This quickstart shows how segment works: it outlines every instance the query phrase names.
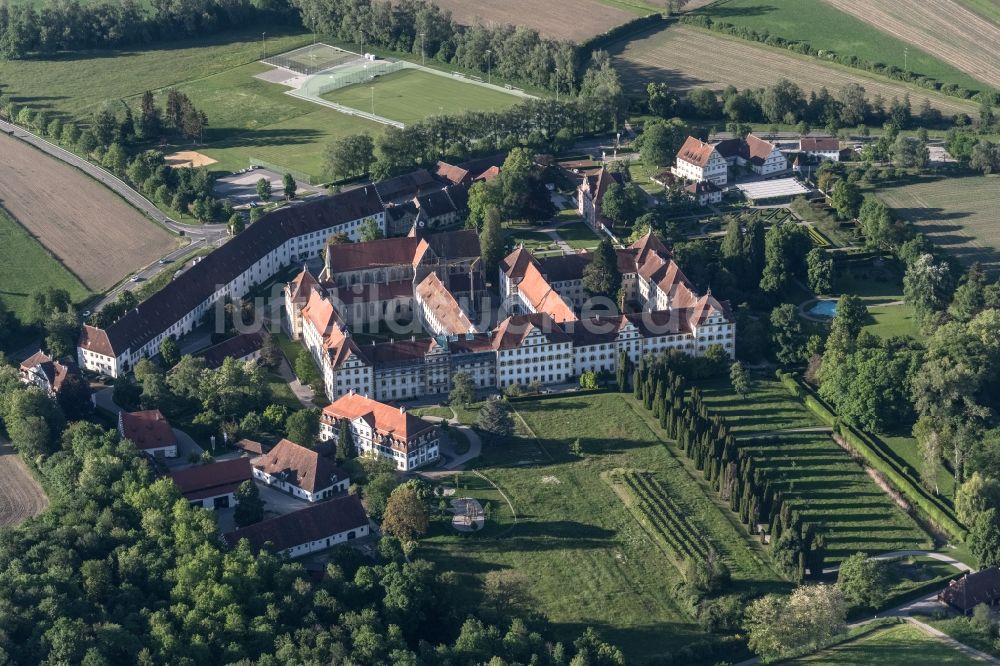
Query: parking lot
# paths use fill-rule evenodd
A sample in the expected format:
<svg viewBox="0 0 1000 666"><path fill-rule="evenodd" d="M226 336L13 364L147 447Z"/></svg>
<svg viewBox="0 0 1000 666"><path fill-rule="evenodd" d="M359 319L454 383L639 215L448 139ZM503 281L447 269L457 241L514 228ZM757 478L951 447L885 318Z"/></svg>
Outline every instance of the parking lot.
<svg viewBox="0 0 1000 666"><path fill-rule="evenodd" d="M236 206L243 206L253 203L260 203L256 187L258 181L262 178L268 179L271 184L272 200L277 200L283 198L283 174L259 167L242 173L237 173L217 179L214 186L214 192L217 197L228 199ZM297 181L298 188L296 193L298 197L306 196L320 192L319 188Z"/></svg>

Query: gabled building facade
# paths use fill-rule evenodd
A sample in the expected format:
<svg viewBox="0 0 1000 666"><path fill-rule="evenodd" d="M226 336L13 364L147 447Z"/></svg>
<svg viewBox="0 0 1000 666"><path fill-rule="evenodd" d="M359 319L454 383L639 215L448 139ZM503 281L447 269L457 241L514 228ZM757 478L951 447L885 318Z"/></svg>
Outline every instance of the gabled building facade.
<svg viewBox="0 0 1000 666"><path fill-rule="evenodd" d="M391 461L399 471L409 471L426 465L439 459L439 430L435 425L409 413L402 407L397 408L352 392L341 397L323 409L321 416L321 440L338 442L342 423L346 422L359 455L377 456Z"/></svg>
<svg viewBox="0 0 1000 666"><path fill-rule="evenodd" d="M697 182L710 181L721 188L726 185L728 178L728 167L726 159L716 150L714 146L689 136L677 153L675 165L671 171L678 178Z"/></svg>
<svg viewBox="0 0 1000 666"><path fill-rule="evenodd" d="M350 483L349 476L317 451L299 445L284 438L270 451L252 461L253 477L268 485L308 502L316 502L330 498L347 491Z"/></svg>

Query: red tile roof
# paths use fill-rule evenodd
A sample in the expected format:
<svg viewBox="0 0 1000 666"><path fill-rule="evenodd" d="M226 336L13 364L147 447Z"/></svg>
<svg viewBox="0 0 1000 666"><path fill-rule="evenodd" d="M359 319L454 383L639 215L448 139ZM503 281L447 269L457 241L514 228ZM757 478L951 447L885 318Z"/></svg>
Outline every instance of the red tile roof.
<svg viewBox="0 0 1000 666"><path fill-rule="evenodd" d="M316 451L307 448L283 438L271 451L254 461L253 467L273 476L282 476L285 481L311 493L322 490L347 477L346 473Z"/></svg>
<svg viewBox="0 0 1000 666"><path fill-rule="evenodd" d="M172 472L170 477L178 487L185 498L192 500L202 499L222 495L233 492L244 482L252 478L252 471L248 458L237 458L229 460L196 466Z"/></svg>
<svg viewBox="0 0 1000 666"><path fill-rule="evenodd" d="M694 137L689 136L685 141L677 155L677 159L693 164L700 167L705 167L708 163L715 149L712 145L701 141Z"/></svg>
<svg viewBox="0 0 1000 666"><path fill-rule="evenodd" d="M427 275L416 287L416 292L422 302L425 309L431 313L443 328L446 335L458 335L474 331L474 327L468 317L452 294L441 281L437 274L432 272Z"/></svg>
<svg viewBox="0 0 1000 666"><path fill-rule="evenodd" d="M531 306L535 312L546 313L557 323L561 323L578 319L570 307L544 277L535 263L529 263L525 271L524 276L517 285L517 288Z"/></svg>
<svg viewBox="0 0 1000 666"><path fill-rule="evenodd" d="M351 421L359 418L364 419L375 432L391 438L404 446L421 434L434 429L435 425L406 411L352 392L344 395L323 409L323 416L329 419L347 419Z"/></svg>
<svg viewBox="0 0 1000 666"><path fill-rule="evenodd" d="M506 350L518 347L528 336L532 330L537 329L543 333L549 343L563 343L572 341L570 336L545 313L534 313L525 315L513 315L504 320L497 328L493 338L493 347L497 350Z"/></svg>
<svg viewBox="0 0 1000 666"><path fill-rule="evenodd" d="M745 143L745 158L755 164L763 164L775 149L775 145L750 133L746 138Z"/></svg>
<svg viewBox="0 0 1000 666"><path fill-rule="evenodd" d="M839 150L839 140L834 137L821 137L817 138L809 137L800 138L800 150L804 152L830 152Z"/></svg>
<svg viewBox="0 0 1000 666"><path fill-rule="evenodd" d="M334 274L349 272L371 268L405 265L413 265L417 260L418 251L422 242L420 238L402 237L383 239L368 242L344 243L329 246L327 251L329 255L327 261Z"/></svg>
<svg viewBox="0 0 1000 666"><path fill-rule="evenodd" d="M321 540L331 536L359 529L369 524L369 520L357 495L350 495L321 503L248 526L226 534L222 537L230 546L236 546L241 539L246 539L255 550L260 550L270 543L276 551L283 551L299 545Z"/></svg>
<svg viewBox="0 0 1000 666"><path fill-rule="evenodd" d="M130 441L140 450L147 450L163 448L178 445L177 439L169 423L159 410L149 410L128 413L123 411L119 416L122 436Z"/></svg>

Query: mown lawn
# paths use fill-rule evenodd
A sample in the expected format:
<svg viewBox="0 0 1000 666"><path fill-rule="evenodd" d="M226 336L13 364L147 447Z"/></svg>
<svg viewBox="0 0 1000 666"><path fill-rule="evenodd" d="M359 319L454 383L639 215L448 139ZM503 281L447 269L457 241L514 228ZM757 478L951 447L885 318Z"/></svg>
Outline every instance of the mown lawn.
<svg viewBox="0 0 1000 666"><path fill-rule="evenodd" d="M912 305L904 304L894 305L869 305L867 309L871 320L864 325L863 329L883 338L904 336L922 340L924 337L916 320L915 310Z"/></svg>
<svg viewBox="0 0 1000 666"><path fill-rule="evenodd" d="M751 392L744 398L734 393L727 377L696 382L710 411L723 414L736 436L744 436L755 433L822 425L774 378L753 377Z"/></svg>
<svg viewBox="0 0 1000 666"><path fill-rule="evenodd" d="M74 303L79 304L94 295L68 269L53 256L2 208L0 208L0 300L17 315L22 318L29 313L31 292L51 287L66 290Z"/></svg>
<svg viewBox="0 0 1000 666"><path fill-rule="evenodd" d="M578 222L561 226L556 230L561 239L567 243L572 248L577 250L582 249L592 250L596 249L602 239L596 235L591 228L581 221Z"/></svg>
<svg viewBox="0 0 1000 666"><path fill-rule="evenodd" d="M911 518L901 511L887 494L877 486L858 464L826 434L798 433L750 440L743 446L751 451L768 478L801 513L804 519L825 535L828 561L838 561L855 552L877 553L905 549L930 548L932 543Z"/></svg>
<svg viewBox="0 0 1000 666"><path fill-rule="evenodd" d="M539 440L518 435L498 443L487 442L477 467L509 496L519 520L515 528L500 537L461 538L438 534L422 542L423 554L464 578L470 595L477 595L483 574L493 569L512 568L528 577L535 607L553 621L560 638L569 638L591 625L637 661L704 637L675 591L682 578L601 476L614 469L636 469L653 473L730 566L738 589L785 589L785 583L774 573L759 545L747 539L682 461L674 457L652 430L623 405L623 396L609 393L584 396L569 395L512 403ZM578 438L585 453L580 459L570 453L570 445Z"/></svg>
<svg viewBox="0 0 1000 666"><path fill-rule="evenodd" d="M764 436L746 442L770 477L799 507L807 519L826 534L829 560L838 560L860 550L872 553L930 546L930 541L913 520L897 508L889 496L876 485L858 464L824 432L807 433L763 434L794 428L808 428L822 425L774 379L754 378L751 392L745 400L734 393L727 379L699 383L710 411L724 416L738 438Z"/></svg>
<svg viewBox="0 0 1000 666"><path fill-rule="evenodd" d="M867 635L806 657L779 663L789 666L796 664L808 664L812 666L842 666L880 664L904 664L908 666L954 666L979 663L954 650L941 641L908 624L900 624Z"/></svg>
<svg viewBox="0 0 1000 666"><path fill-rule="evenodd" d="M931 619L922 617L921 620L960 642L992 655L1000 657L1000 651L991 637L986 636L983 632L972 625L970 618L956 617L944 619Z"/></svg>

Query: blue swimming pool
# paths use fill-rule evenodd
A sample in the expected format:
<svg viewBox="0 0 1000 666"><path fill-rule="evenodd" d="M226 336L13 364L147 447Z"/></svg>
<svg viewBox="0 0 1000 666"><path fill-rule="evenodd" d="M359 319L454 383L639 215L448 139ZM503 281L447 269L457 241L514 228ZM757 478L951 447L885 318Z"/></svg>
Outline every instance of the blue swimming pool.
<svg viewBox="0 0 1000 666"><path fill-rule="evenodd" d="M808 311L809 314L816 316L833 318L836 314L837 308L837 302L833 300L822 300L816 302Z"/></svg>

